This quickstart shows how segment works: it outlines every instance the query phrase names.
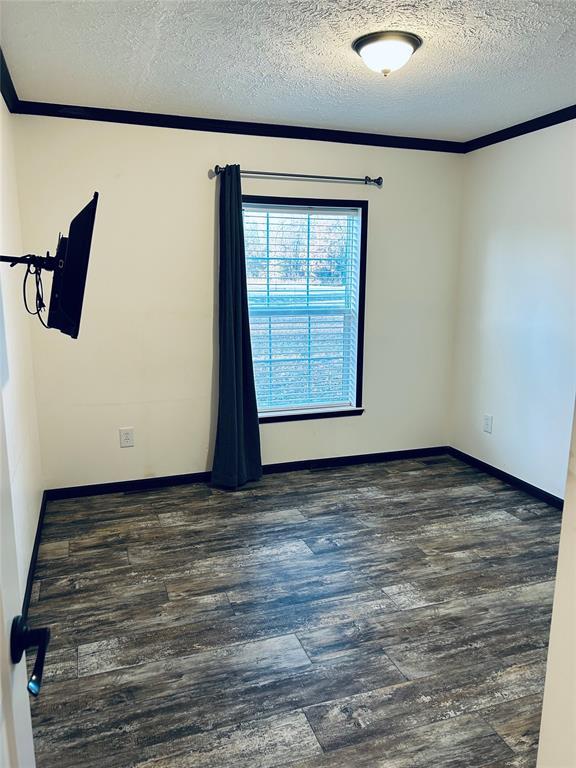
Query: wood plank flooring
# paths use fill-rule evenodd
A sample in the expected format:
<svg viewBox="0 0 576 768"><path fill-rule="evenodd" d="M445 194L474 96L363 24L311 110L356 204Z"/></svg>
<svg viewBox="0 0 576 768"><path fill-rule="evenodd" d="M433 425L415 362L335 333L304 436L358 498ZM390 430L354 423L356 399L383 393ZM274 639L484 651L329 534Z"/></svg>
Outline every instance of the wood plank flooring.
<svg viewBox="0 0 576 768"><path fill-rule="evenodd" d="M51 625L52 634L41 695L32 705L38 768L430 768L535 768L537 744L560 523L560 512L446 455L426 459L265 476L261 483L238 493L219 492L201 484L143 493L107 495L51 503L47 512L29 619L33 626Z"/></svg>

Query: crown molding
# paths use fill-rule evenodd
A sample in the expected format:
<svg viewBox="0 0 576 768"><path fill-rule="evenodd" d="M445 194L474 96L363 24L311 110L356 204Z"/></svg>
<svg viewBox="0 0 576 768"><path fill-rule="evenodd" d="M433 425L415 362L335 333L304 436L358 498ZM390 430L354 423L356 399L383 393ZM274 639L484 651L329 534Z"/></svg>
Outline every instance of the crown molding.
<svg viewBox="0 0 576 768"><path fill-rule="evenodd" d="M443 140L407 137L317 128L194 117L93 107L62 105L43 102L18 101L16 108L10 111L20 114L66 118L197 131L330 142L370 146L454 153L463 153L465 149L463 142Z"/></svg>
<svg viewBox="0 0 576 768"><path fill-rule="evenodd" d="M0 47L0 89L8 110L12 113L16 113L20 102L15 89L2 49Z"/></svg>
<svg viewBox="0 0 576 768"><path fill-rule="evenodd" d="M84 106L64 105L45 102L28 101L19 99L3 54L0 47L0 90L9 111L14 114L66 118L197 131L330 142L358 145L464 154L501 142L571 120L576 118L576 104L468 141L457 141L399 136L340 130L184 116Z"/></svg>
<svg viewBox="0 0 576 768"><path fill-rule="evenodd" d="M568 121L576 118L576 105L572 105L567 107L506 128L468 141L466 152L471 152L498 143Z"/></svg>

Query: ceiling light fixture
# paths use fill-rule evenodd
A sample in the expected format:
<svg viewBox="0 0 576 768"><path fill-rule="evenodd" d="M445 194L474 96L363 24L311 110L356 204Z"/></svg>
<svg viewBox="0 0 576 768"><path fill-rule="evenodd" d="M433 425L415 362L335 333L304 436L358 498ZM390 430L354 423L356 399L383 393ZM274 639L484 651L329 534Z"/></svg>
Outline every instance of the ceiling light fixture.
<svg viewBox="0 0 576 768"><path fill-rule="evenodd" d="M352 47L370 69L376 72L380 72L385 76L405 65L416 50L421 46L423 41L419 36L412 33L400 31L382 31L363 35L354 41Z"/></svg>

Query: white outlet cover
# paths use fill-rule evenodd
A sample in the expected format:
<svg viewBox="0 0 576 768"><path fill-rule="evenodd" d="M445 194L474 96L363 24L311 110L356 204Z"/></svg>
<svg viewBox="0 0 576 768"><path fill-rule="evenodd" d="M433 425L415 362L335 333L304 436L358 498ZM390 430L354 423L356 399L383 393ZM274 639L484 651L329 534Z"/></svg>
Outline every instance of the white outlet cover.
<svg viewBox="0 0 576 768"><path fill-rule="evenodd" d="M131 426L127 428L119 428L119 435L120 447L123 448L134 447L134 430Z"/></svg>
<svg viewBox="0 0 576 768"><path fill-rule="evenodd" d="M492 432L493 423L493 419L492 415L485 414L483 418L483 431L486 433L491 434Z"/></svg>

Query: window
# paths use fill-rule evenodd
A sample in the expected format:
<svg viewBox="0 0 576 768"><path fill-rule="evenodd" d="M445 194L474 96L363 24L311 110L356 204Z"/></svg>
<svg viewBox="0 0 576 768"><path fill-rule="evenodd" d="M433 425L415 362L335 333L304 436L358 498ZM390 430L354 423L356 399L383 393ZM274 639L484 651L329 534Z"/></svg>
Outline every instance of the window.
<svg viewBox="0 0 576 768"><path fill-rule="evenodd" d="M258 406L261 421L284 420L340 415L357 415L362 413L361 404L367 202L244 196L243 213L251 339Z"/></svg>

